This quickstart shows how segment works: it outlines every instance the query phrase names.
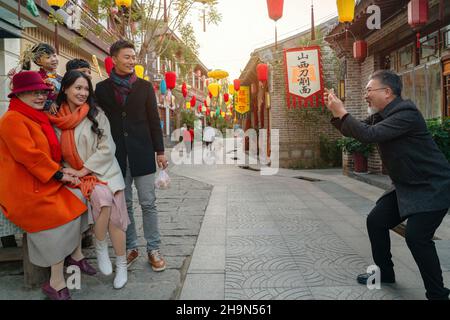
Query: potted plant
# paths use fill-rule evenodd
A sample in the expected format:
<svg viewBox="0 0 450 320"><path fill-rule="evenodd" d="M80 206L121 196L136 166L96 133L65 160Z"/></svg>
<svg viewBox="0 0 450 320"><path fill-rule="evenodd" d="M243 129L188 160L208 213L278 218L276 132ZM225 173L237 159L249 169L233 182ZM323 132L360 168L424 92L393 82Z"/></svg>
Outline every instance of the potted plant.
<svg viewBox="0 0 450 320"><path fill-rule="evenodd" d="M354 164L354 172L367 172L368 167L367 162L369 155L373 148L373 144L366 144L359 141L353 138L349 137L344 137L338 140L338 144L342 149L344 151L352 155Z"/></svg>

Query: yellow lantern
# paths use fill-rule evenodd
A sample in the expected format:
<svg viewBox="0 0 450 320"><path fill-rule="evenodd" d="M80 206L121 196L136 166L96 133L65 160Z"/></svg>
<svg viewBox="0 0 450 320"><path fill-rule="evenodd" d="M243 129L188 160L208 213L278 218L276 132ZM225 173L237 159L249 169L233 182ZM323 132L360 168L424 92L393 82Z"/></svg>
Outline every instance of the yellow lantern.
<svg viewBox="0 0 450 320"><path fill-rule="evenodd" d="M354 18L355 5L355 1L353 0L337 0L338 18L340 23L352 22Z"/></svg>
<svg viewBox="0 0 450 320"><path fill-rule="evenodd" d="M119 7L123 7L127 8L131 7L132 1L133 0L115 0L116 5Z"/></svg>
<svg viewBox="0 0 450 320"><path fill-rule="evenodd" d="M228 91L230 95L234 95L235 91L234 89L234 85L233 84L229 84L228 87Z"/></svg>
<svg viewBox="0 0 450 320"><path fill-rule="evenodd" d="M51 7L56 11L62 7L64 6L67 1L68 0L47 0L48 5Z"/></svg>
<svg viewBox="0 0 450 320"><path fill-rule="evenodd" d="M144 80L149 81L149 77L147 75L146 77L145 75Z"/></svg>
<svg viewBox="0 0 450 320"><path fill-rule="evenodd" d="M232 116L232 114L229 110L226 114L228 116Z"/></svg>
<svg viewBox="0 0 450 320"><path fill-rule="evenodd" d="M213 97L217 97L218 96L220 87L218 83L212 83L208 85L208 89L210 93L211 93Z"/></svg>
<svg viewBox="0 0 450 320"><path fill-rule="evenodd" d="M141 65L135 65L135 72L137 77L141 79L144 77L144 67Z"/></svg>
<svg viewBox="0 0 450 320"><path fill-rule="evenodd" d="M225 112L223 111L221 111L221 116L224 117L225 117Z"/></svg>
<svg viewBox="0 0 450 320"><path fill-rule="evenodd" d="M191 109L191 105L189 101L187 101L186 104L186 109L189 109L187 110Z"/></svg>
<svg viewBox="0 0 450 320"><path fill-rule="evenodd" d="M208 77L216 79L221 79L225 78L229 76L228 72L221 70L214 70L207 73Z"/></svg>

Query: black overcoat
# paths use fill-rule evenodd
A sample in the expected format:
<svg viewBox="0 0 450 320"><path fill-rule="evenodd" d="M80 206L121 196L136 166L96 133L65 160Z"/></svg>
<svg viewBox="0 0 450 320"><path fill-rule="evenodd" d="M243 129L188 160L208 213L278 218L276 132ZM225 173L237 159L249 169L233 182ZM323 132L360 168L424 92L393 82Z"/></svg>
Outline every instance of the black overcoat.
<svg viewBox="0 0 450 320"><path fill-rule="evenodd" d="M142 176L156 172L155 152L164 152L163 134L162 132L155 93L152 84L149 82L139 78L133 83L131 91L127 98L126 103L122 106L116 101L113 86L111 80L107 79L97 84L95 92L99 106L104 110L110 122L112 136L116 145L116 156L124 176L126 172L126 162L128 157L132 177Z"/></svg>
<svg viewBox="0 0 450 320"><path fill-rule="evenodd" d="M398 205L401 217L406 217L415 213L422 213L450 208L450 164L437 146L427 128L424 118L412 101L396 98L382 111L361 122L349 114L340 119L335 117L330 121L345 136L353 137L364 143L376 143L382 160L393 183L393 189L397 192ZM394 190L389 190L384 196Z"/></svg>

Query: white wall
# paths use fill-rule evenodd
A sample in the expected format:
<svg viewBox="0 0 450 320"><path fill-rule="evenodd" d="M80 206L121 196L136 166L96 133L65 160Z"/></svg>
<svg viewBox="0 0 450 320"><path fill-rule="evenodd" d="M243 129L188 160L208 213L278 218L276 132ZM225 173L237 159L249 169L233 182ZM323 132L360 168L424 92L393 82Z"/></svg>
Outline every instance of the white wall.
<svg viewBox="0 0 450 320"><path fill-rule="evenodd" d="M7 97L10 91L9 87L10 81L7 75L10 69L17 66L18 64L20 52L20 39L0 39L0 116L5 112L7 108L9 103L9 99Z"/></svg>

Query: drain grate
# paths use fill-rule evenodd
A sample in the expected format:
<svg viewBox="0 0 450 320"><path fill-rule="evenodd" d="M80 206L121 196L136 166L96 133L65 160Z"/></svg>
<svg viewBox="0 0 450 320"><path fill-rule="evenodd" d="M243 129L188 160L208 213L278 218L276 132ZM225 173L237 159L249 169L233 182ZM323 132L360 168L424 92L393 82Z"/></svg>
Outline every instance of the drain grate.
<svg viewBox="0 0 450 320"><path fill-rule="evenodd" d="M318 182L322 181L322 180L314 178L307 177L301 176L297 176L299 177L292 177L294 178L304 180L311 182Z"/></svg>

